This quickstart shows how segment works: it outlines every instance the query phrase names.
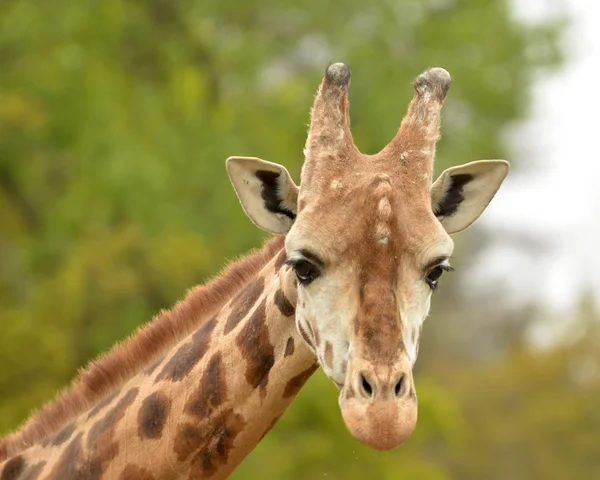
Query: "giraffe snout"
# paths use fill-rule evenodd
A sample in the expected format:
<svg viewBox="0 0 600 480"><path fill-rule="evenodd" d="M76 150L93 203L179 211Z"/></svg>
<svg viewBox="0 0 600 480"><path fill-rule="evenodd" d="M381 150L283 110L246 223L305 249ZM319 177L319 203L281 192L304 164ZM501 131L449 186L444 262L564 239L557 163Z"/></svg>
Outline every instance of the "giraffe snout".
<svg viewBox="0 0 600 480"><path fill-rule="evenodd" d="M399 445L409 437L416 426L417 414L417 402L411 369L406 362L392 366L374 366L368 363L364 363L358 368L357 361L351 361L355 368L350 367L344 387L341 392L339 401L343 418L347 427L354 437L366 445L379 450L388 450Z"/></svg>

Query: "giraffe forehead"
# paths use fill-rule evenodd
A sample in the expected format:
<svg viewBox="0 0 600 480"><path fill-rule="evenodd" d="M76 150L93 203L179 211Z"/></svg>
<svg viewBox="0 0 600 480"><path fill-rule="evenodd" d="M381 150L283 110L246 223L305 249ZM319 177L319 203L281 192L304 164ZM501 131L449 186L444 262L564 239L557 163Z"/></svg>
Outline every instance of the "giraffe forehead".
<svg viewBox="0 0 600 480"><path fill-rule="evenodd" d="M320 216L325 217L334 215L372 218L378 211L385 217L390 219L392 215L392 205L397 204L403 206L404 214L410 214L410 210L421 210L430 208L428 189L424 189L409 180L397 172L374 171L362 166L354 170L334 173L330 172L318 182L314 182L306 189L300 187L300 197L302 201L303 210L311 216Z"/></svg>
<svg viewBox="0 0 600 480"><path fill-rule="evenodd" d="M308 248L335 262L345 256L353 259L360 253L360 258L379 256L418 254L425 244L438 241L440 232L429 203L421 201L419 196L408 196L395 187L387 174L370 175L370 181L358 184L356 179L352 180L354 185L344 178L333 179L330 184L330 195L316 195L299 215L293 230L287 241L288 255L290 250Z"/></svg>

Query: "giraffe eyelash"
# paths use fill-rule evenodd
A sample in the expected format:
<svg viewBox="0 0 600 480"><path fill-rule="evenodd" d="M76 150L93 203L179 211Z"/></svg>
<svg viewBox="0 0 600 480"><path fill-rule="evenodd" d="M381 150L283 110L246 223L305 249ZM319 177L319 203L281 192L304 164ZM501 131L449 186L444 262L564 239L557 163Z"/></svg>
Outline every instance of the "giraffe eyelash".
<svg viewBox="0 0 600 480"><path fill-rule="evenodd" d="M438 287L439 281L440 278L445 271L450 272L455 270L448 264L438 264L429 270L425 278L425 282L427 283L431 290L435 292Z"/></svg>

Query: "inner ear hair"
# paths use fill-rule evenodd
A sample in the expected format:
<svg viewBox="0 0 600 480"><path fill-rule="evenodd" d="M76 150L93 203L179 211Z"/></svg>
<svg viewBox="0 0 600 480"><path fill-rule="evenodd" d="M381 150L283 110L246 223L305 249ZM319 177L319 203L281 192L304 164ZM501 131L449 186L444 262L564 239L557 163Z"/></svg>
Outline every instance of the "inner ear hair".
<svg viewBox="0 0 600 480"><path fill-rule="evenodd" d="M293 220L296 218L296 214L283 205L282 190L285 186L280 184L282 177L282 173L268 170L256 170L255 175L262 183L261 197L264 201L265 207L269 212L282 214Z"/></svg>

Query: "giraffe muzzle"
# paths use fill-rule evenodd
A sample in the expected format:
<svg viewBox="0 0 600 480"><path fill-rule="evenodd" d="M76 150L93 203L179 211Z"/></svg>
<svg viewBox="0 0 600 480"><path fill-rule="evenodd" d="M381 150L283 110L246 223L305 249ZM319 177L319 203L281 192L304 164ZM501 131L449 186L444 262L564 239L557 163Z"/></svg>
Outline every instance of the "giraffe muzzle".
<svg viewBox="0 0 600 480"><path fill-rule="evenodd" d="M412 374L409 368L403 365L399 367L376 367L357 369L350 369L343 389L340 394L339 401L342 415L347 427L353 436L366 445L377 450L387 450L397 447L411 435L416 425L417 417L417 401Z"/></svg>

